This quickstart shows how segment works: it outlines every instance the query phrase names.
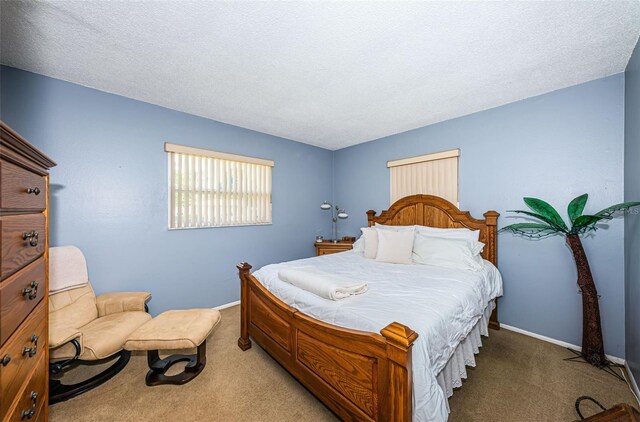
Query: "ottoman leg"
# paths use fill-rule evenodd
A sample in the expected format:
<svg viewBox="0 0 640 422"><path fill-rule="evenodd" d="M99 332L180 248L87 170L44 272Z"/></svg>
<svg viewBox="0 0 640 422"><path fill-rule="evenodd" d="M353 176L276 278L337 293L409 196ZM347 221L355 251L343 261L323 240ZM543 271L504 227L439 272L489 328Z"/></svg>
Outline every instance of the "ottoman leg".
<svg viewBox="0 0 640 422"><path fill-rule="evenodd" d="M204 368L206 364L206 340L198 346L196 355L183 355L179 354L171 355L163 359L159 358L158 350L150 350L147 354L148 365L150 369L146 376L146 385L151 386L166 384L180 385L188 382L195 378ZM174 375L169 376L165 375L171 366L178 362L184 362L188 362L185 367L184 372Z"/></svg>

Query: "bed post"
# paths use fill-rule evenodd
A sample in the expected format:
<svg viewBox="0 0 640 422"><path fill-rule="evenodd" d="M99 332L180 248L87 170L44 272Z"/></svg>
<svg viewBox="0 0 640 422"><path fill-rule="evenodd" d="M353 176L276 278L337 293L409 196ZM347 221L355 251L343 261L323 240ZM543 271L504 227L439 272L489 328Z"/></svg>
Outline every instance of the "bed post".
<svg viewBox="0 0 640 422"><path fill-rule="evenodd" d="M486 241L490 254L487 258L497 267L498 258L497 253L497 220L500 214L495 211L488 211L483 214L485 218L487 230ZM489 326L490 328L498 330L500 329L500 324L498 318L498 297L495 301L496 306L490 317Z"/></svg>
<svg viewBox="0 0 640 422"><path fill-rule="evenodd" d="M373 222L376 212L377 211L372 210L368 210L366 213L368 217L368 227L370 227L374 225L374 220Z"/></svg>
<svg viewBox="0 0 640 422"><path fill-rule="evenodd" d="M482 215L486 218L485 222L487 229L486 238L486 242L490 255L486 258L496 266L497 266L497 220L500 214L495 211L488 211Z"/></svg>
<svg viewBox="0 0 640 422"><path fill-rule="evenodd" d="M389 381L388 392L389 398L386 417L382 420L411 422L412 418L412 345L419 335L408 327L394 321L380 332L385 337L387 345L386 347L389 364Z"/></svg>
<svg viewBox="0 0 640 422"><path fill-rule="evenodd" d="M241 334L238 340L238 345L241 350L245 351L251 348L252 344L249 335L250 313L249 300L250 289L247 279L250 273L252 266L246 262L242 262L236 266L239 271L239 275L241 286Z"/></svg>

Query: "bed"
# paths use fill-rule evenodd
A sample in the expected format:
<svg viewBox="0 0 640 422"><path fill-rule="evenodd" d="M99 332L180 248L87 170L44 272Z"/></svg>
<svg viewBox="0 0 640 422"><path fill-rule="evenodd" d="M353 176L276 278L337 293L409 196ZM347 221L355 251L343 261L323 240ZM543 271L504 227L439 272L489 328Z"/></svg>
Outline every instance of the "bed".
<svg viewBox="0 0 640 422"><path fill-rule="evenodd" d="M308 259L318 266L333 267L338 271L347 271L360 268L363 276L371 278L371 290L355 301L349 299L323 309L301 290L277 282L278 266L299 264L283 263L265 267L252 275L249 263L238 264L241 286L241 334L237 344L243 350L249 349L254 340L326 405L343 420L391 421L446 420L448 388L457 387L455 380L462 372L469 354L477 353L480 335L486 327L499 328L496 298L501 294L502 283L486 281L481 302L466 299L462 300L469 314L462 325L453 322L443 331L455 334L442 343L447 346L435 357L426 352L437 337L442 337L442 330L426 330L422 321L431 310L427 307L416 313L384 306L384 295L374 292L378 276L384 274L384 268L376 267L374 272L366 273L368 267L354 251ZM399 200L377 217L375 211L368 211L368 224L403 225L421 225L442 228L466 228L480 230L480 240L486 245L482 254L487 263L487 272L481 277L490 280L497 263L497 211L484 213L484 219L476 219L442 198L426 195L415 195ZM483 283L474 283L462 276L452 277L448 272L434 277L449 277L463 287L460 291L477 291ZM380 316L371 321L358 315L358 302L365 307L378 307ZM404 286L408 288L411 277L421 278L425 272L417 265L402 272ZM417 331L393 319L394 315L416 327L422 335L419 341ZM392 318L385 326L376 326L386 319ZM420 395L414 398L414 386ZM446 378L453 378L453 386ZM430 366L424 367L426 358Z"/></svg>

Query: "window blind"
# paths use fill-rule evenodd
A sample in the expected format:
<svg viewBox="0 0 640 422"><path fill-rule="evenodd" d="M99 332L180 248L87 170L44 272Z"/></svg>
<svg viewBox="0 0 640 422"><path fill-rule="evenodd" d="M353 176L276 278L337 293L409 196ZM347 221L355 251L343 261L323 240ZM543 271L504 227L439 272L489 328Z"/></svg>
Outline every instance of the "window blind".
<svg viewBox="0 0 640 422"><path fill-rule="evenodd" d="M414 157L391 161L386 164L390 170L390 192L391 204L406 196L417 194L428 194L443 197L454 204L458 204L458 158L460 154L460 149L446 151Z"/></svg>
<svg viewBox="0 0 640 422"><path fill-rule="evenodd" d="M169 228L188 228L270 224L272 220L272 185L271 174L273 161L166 143L165 150L168 154L169 172Z"/></svg>

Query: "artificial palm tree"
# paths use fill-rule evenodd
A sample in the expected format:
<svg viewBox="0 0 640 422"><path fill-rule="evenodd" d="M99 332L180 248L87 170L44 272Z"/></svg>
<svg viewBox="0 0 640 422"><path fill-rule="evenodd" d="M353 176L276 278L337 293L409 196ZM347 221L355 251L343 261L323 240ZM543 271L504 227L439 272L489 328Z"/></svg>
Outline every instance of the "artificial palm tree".
<svg viewBox="0 0 640 422"><path fill-rule="evenodd" d="M582 215L588 198L586 193L572 200L568 206L568 214L571 225L570 229L557 211L547 202L534 198L524 198L525 203L532 211L514 210L510 211L531 217L540 221L514 224L504 227L499 231L508 231L532 239L536 239L554 235L563 235L574 256L578 275L577 283L582 294L583 310L583 326L582 349L580 354L584 360L593 365L601 368L609 364L605 356L602 333L597 291L587 258L579 236L597 229L597 224L605 220L610 220L618 212L627 210L633 207L640 206L640 202L628 202L614 205L592 215Z"/></svg>

